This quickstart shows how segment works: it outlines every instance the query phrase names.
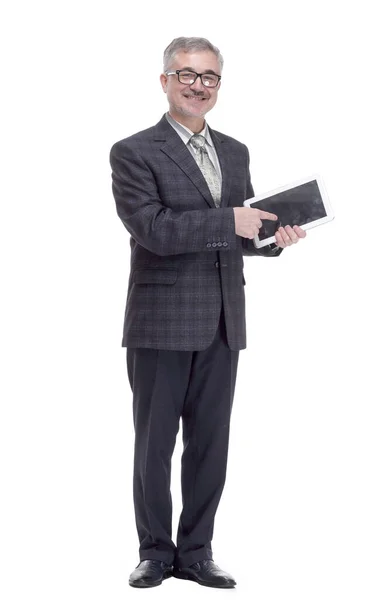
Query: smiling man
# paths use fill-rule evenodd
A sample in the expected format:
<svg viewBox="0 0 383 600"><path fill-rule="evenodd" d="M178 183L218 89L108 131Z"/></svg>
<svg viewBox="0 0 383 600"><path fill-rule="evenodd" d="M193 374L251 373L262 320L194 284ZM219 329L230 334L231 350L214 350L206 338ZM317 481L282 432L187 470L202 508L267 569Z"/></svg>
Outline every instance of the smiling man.
<svg viewBox="0 0 383 600"><path fill-rule="evenodd" d="M211 546L215 516L225 483L231 414L240 349L246 348L246 337L243 256L277 256L287 247L306 235L299 227L279 229L275 244L259 250L252 243L264 219L277 220L277 215L243 207L243 201L254 196L250 178L248 149L244 144L209 127L204 117L216 104L221 83L223 60L219 50L204 38L176 38L164 51L164 71L159 78L169 104L169 110L156 125L118 142L111 149L113 189L118 215L130 234L131 262L122 344L127 350L127 371L133 395L133 415L135 431L133 489L140 562L129 578L130 585L137 587L155 587L171 575L207 586L226 588L235 587L235 579L215 565ZM172 539L171 461L181 419L182 423L183 446L181 481L183 505L175 543Z"/></svg>

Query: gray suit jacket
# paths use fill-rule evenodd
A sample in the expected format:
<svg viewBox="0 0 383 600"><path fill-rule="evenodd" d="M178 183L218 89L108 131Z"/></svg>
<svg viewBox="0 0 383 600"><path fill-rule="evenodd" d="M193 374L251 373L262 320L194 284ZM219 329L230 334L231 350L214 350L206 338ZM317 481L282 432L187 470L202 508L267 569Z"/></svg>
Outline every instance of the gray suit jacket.
<svg viewBox="0 0 383 600"><path fill-rule="evenodd" d="M244 200L254 195L249 173L249 153L246 146L232 138L209 128L216 149L222 172L222 190L221 207L217 209L205 180L195 160L186 146L164 115L157 125L135 134L114 144L110 153L114 197L119 217L130 234L131 260L123 333L122 346L172 350L203 350L213 342L223 304L229 349L238 350L246 348L245 301L243 267L243 255L277 256L282 249L255 249L252 240L236 236L233 207L242 207Z"/></svg>

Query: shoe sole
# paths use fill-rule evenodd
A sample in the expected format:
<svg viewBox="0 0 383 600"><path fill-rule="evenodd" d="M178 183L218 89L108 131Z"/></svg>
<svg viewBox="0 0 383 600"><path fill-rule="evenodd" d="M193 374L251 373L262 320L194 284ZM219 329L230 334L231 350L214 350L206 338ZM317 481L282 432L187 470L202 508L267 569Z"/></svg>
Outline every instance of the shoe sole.
<svg viewBox="0 0 383 600"><path fill-rule="evenodd" d="M129 582L129 585L132 587L139 588L143 588L156 587L162 584L162 579L161 581L154 583L147 584L143 582L141 583L133 583Z"/></svg>
<svg viewBox="0 0 383 600"><path fill-rule="evenodd" d="M192 576L185 573L174 572L172 577L191 581L198 583L200 585L207 587L221 588L225 589L234 588L236 584L226 583L228 584L215 584L211 583L203 582Z"/></svg>

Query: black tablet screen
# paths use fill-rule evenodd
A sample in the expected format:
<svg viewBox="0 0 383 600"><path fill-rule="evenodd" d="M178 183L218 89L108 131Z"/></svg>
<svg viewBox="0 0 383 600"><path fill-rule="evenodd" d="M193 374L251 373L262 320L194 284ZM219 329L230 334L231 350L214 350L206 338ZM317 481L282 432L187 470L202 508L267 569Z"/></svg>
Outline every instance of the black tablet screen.
<svg viewBox="0 0 383 600"><path fill-rule="evenodd" d="M326 216L326 212L317 182L318 181L314 180L290 189L278 193L272 196L253 203L251 207L270 212L278 215L278 221L264 220L258 236L260 240L274 236L276 231L281 226L292 225L302 225L322 218Z"/></svg>

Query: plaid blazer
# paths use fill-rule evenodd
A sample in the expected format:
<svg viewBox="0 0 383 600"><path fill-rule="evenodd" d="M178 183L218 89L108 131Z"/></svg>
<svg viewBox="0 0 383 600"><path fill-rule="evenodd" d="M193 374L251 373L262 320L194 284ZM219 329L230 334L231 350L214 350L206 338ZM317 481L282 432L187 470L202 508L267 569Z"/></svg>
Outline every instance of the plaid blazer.
<svg viewBox="0 0 383 600"><path fill-rule="evenodd" d="M263 248L257 251L252 240L236 236L233 207L243 207L244 200L255 195L250 180L248 149L245 145L230 137L209 128L222 170L222 187L221 208L216 208L205 179L190 151L163 115L158 124L115 143L110 150L110 162L112 169L112 187L118 215L130 234L131 263L123 331L122 346L172 350L203 350L211 344L216 332L223 303L228 343L231 350L240 350L246 347L245 302L243 266L243 255L277 256L282 249Z"/></svg>

